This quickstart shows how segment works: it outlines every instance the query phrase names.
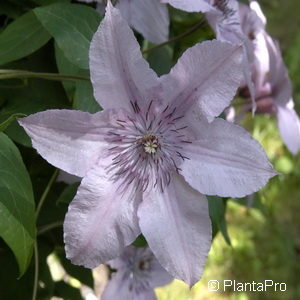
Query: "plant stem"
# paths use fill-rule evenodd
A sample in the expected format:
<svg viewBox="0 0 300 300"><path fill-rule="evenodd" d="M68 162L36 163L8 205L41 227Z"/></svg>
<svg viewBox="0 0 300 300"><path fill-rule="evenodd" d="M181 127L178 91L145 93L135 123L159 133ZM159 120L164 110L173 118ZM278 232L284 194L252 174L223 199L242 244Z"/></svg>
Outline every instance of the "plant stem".
<svg viewBox="0 0 300 300"><path fill-rule="evenodd" d="M48 183L41 197L37 207L35 216L37 220L42 207L49 192L58 175L59 170L57 169L56 168ZM36 300L38 287L39 267L39 261L38 246L37 241L36 239L34 246L34 259L35 267L34 278L34 282L32 300Z"/></svg>
<svg viewBox="0 0 300 300"><path fill-rule="evenodd" d="M46 225L40 228L37 233L38 236L46 232L51 230L52 229L60 227L63 225L63 222L59 221L55 222L54 222Z"/></svg>
<svg viewBox="0 0 300 300"><path fill-rule="evenodd" d="M59 170L57 169L56 169L50 179L41 197L36 210L36 219L38 218L40 211L49 192L58 175Z"/></svg>
<svg viewBox="0 0 300 300"><path fill-rule="evenodd" d="M89 81L91 80L87 77L72 75L63 75L56 73L50 73L34 72L23 70L18 70L0 69L0 79L4 79L25 78L40 78L49 80L66 81L76 81L80 80Z"/></svg>
<svg viewBox="0 0 300 300"><path fill-rule="evenodd" d="M184 38L198 30L198 29L202 27L205 22L205 20L204 19L197 23L187 31L166 41L160 44L158 44L152 47L147 49L142 52L144 54L150 52L163 46L171 43Z"/></svg>
<svg viewBox="0 0 300 300"><path fill-rule="evenodd" d="M37 242L35 242L34 247L34 257L35 265L34 282L33 291L32 300L36 300L38 287L39 268L39 258Z"/></svg>

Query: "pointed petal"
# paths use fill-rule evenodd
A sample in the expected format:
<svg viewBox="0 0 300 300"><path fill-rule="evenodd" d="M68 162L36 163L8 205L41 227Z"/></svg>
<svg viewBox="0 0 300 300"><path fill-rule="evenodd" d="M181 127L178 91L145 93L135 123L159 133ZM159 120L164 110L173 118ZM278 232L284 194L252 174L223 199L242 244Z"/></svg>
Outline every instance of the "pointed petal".
<svg viewBox="0 0 300 300"><path fill-rule="evenodd" d="M86 175L83 179L76 195L69 207L64 224L64 238L67 257L75 264L84 266L89 268L93 268L120 255L126 246L134 241L136 237L140 232L137 217L137 207L141 199L141 194L129 189L121 193L116 182L113 182L108 179L103 166L97 166Z"/></svg>
<svg viewBox="0 0 300 300"><path fill-rule="evenodd" d="M144 286L139 285L139 281L141 278L136 279L135 277L130 277L133 275L128 272L118 272L114 275L113 275L111 279L107 284L103 293L100 300L112 300L116 299L129 300L157 300L153 289Z"/></svg>
<svg viewBox="0 0 300 300"><path fill-rule="evenodd" d="M108 2L105 18L103 20L93 38L90 49L90 63L91 79L94 89L94 94L95 98L103 108L124 108L131 109L130 101L136 102L140 105L146 105L146 100L150 100L150 89L157 85L157 75L150 69L148 64L143 58L141 54L139 45L127 23L121 16L119 10L115 8Z"/></svg>
<svg viewBox="0 0 300 300"><path fill-rule="evenodd" d="M147 279L147 285L152 288L154 288L165 285L169 283L174 279L161 265L158 261L149 247L144 247L146 248L137 248L136 252L137 258L137 260L146 261L150 262L149 263L149 269L144 271Z"/></svg>
<svg viewBox="0 0 300 300"><path fill-rule="evenodd" d="M117 3L116 7L121 11L122 15L132 27L142 34L146 39L153 43L161 43L167 40L168 36L169 26L169 17L167 7L159 1L147 0L139 1L141 0L123 0Z"/></svg>
<svg viewBox="0 0 300 300"><path fill-rule="evenodd" d="M184 53L170 73L161 77L161 81L164 89L163 99L168 99L174 106L179 107L183 113L188 110L196 110L199 115L204 117L211 121L214 117L219 115L229 105L239 86L243 77L241 63L243 57L242 48L239 46L234 46L230 44L214 40L215 41L207 41L190 48Z"/></svg>
<svg viewBox="0 0 300 300"><path fill-rule="evenodd" d="M162 3L168 3L174 7L178 9L190 12L206 12L212 9L213 9L211 5L207 3L209 1L201 0L161 0Z"/></svg>
<svg viewBox="0 0 300 300"><path fill-rule="evenodd" d="M106 285L102 295L101 296L101 300L110 300L114 299L131 300L133 295L132 287L130 287L131 282L130 277L130 272L119 271L114 275L113 275L110 281Z"/></svg>
<svg viewBox="0 0 300 300"><path fill-rule="evenodd" d="M231 43L237 45L242 45L243 49L243 71L244 77L241 83L241 86L247 85L249 90L252 102L253 110L254 112L256 107L255 98L255 94L254 85L252 79L252 73L250 65L250 61L252 61L253 57L253 47L251 42L247 36L243 32L241 23L239 7L239 3L235 0L230 0L220 4L215 3L215 7L219 10L206 13L206 17L211 26L216 34L217 40ZM249 12L251 10L248 8Z"/></svg>
<svg viewBox="0 0 300 300"><path fill-rule="evenodd" d="M153 258L152 262L151 263L151 271L149 275L148 282L150 287L154 288L166 285L170 283L174 278L164 269L163 268L156 258Z"/></svg>
<svg viewBox="0 0 300 300"><path fill-rule="evenodd" d="M270 69L268 75L271 86L272 91L272 95L276 104L284 106L289 102L292 97L292 88L287 69L284 63L279 47L278 43L272 39L269 35L265 34L266 42L268 48L269 56Z"/></svg>
<svg viewBox="0 0 300 300"><path fill-rule="evenodd" d="M197 133L197 140L189 144L185 148L185 155L190 159L184 161L181 166L183 176L190 185L201 193L209 195L216 195L226 197L243 197L257 191L266 184L269 179L277 174L272 168L262 147L241 127L228 122L222 119L215 119L211 124L200 120L194 128Z"/></svg>
<svg viewBox="0 0 300 300"><path fill-rule="evenodd" d="M152 251L162 266L172 275L176 278L183 280L191 285L195 284L201 277L202 271L211 243L211 224L208 211L208 204L205 196L192 189L184 180L180 175L175 174L170 184L166 186L163 193L159 189L155 189L145 196L138 210L139 222L142 231Z"/></svg>
<svg viewBox="0 0 300 300"><path fill-rule="evenodd" d="M102 150L106 143L103 137L103 130L106 126L107 119L106 112L101 112L94 114L90 114L86 112L67 110L47 110L29 116L25 118L19 119L19 123L31 138L33 147L37 150L39 154L51 164L71 174L81 177L83 177L90 168L97 162Z"/></svg>
<svg viewBox="0 0 300 300"><path fill-rule="evenodd" d="M295 155L299 152L300 148L300 120L298 116L293 107L293 102L290 102L289 105L283 106L277 106L277 113L278 125L280 133L281 136L284 142L291 153Z"/></svg>
<svg viewBox="0 0 300 300"><path fill-rule="evenodd" d="M157 298L154 292L155 291L151 289L150 291L150 289L148 290L143 291L143 293L136 292L132 299L133 300L157 300ZM131 300L130 298L129 300Z"/></svg>

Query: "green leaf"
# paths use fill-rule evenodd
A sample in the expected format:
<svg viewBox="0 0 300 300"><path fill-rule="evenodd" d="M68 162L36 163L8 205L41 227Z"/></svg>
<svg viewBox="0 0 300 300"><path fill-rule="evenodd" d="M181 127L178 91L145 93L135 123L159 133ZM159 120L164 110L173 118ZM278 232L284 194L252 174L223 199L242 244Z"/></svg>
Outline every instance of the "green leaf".
<svg viewBox="0 0 300 300"><path fill-rule="evenodd" d="M21 113L16 113L12 115L9 118L4 121L5 122L0 123L0 131L2 131L6 130L9 125L16 119L20 117L26 117L26 115Z"/></svg>
<svg viewBox="0 0 300 300"><path fill-rule="evenodd" d="M169 73L172 66L172 62L173 50L170 46L165 46L156 49L152 51L147 55L147 59L152 69L154 69L159 76Z"/></svg>
<svg viewBox="0 0 300 300"><path fill-rule="evenodd" d="M59 73L60 73L64 75L77 75L81 74L79 72L80 68L71 63L65 56L62 50L58 47L57 43L55 43L55 53L56 63ZM67 95L70 100L71 104L73 101L75 90L76 82L71 82L64 81L66 82L62 82L64 88Z"/></svg>
<svg viewBox="0 0 300 300"><path fill-rule="evenodd" d="M230 238L227 231L227 226L225 217L226 207L226 201L228 200L225 200L219 197L213 196L208 196L209 210L210 217L212 221L213 225L213 235L214 237L217 232L219 229L228 245L232 245L231 244Z"/></svg>
<svg viewBox="0 0 300 300"><path fill-rule="evenodd" d="M0 235L12 250L18 262L20 275L21 277L26 270L31 259L33 247L35 239L35 221L34 200L32 188L30 179L19 152L18 150L11 140L4 134L0 133L0 213Z"/></svg>
<svg viewBox="0 0 300 300"><path fill-rule="evenodd" d="M37 8L34 10L37 17L44 26L54 38L58 46L63 52L67 59L68 59L74 64L81 68L85 69L89 69L88 60L88 53L91 39L99 24L101 18L98 12L92 8L84 5L72 4L58 3L53 5Z"/></svg>
<svg viewBox="0 0 300 300"><path fill-rule="evenodd" d="M133 243L134 246L140 248L146 247L147 246L147 242L144 236L142 234L140 235L139 235Z"/></svg>
<svg viewBox="0 0 300 300"><path fill-rule="evenodd" d="M62 192L56 202L57 205L61 203L69 204L73 199L75 196L77 192L78 187L80 183L73 183L75 184L68 185Z"/></svg>
<svg viewBox="0 0 300 300"><path fill-rule="evenodd" d="M40 48L49 41L51 37L47 31L45 30L32 11L30 11L23 15L15 21L8 25L4 31L0 35L0 65L22 58L34 52Z"/></svg>
<svg viewBox="0 0 300 300"><path fill-rule="evenodd" d="M93 88L91 82L81 81L75 82L64 82L63 85L67 94L69 98L73 103L73 108L79 110L94 113L101 110L101 108L94 98L93 93ZM87 77L89 77L89 73L87 70L81 69L73 64L66 58L64 54L59 47L55 43L55 53L57 66L61 74L73 75L77 75Z"/></svg>
<svg viewBox="0 0 300 300"><path fill-rule="evenodd" d="M93 93L93 88L91 82L77 81L76 84L76 89L75 93L74 98L73 108L79 110L88 112L93 113L100 111L101 109L100 105L98 104L94 98Z"/></svg>

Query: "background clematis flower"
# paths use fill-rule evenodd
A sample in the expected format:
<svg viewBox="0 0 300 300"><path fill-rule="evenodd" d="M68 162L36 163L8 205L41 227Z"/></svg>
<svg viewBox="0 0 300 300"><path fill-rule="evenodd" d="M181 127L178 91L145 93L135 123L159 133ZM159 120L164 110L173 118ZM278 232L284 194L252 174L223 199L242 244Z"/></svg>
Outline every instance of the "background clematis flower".
<svg viewBox="0 0 300 300"><path fill-rule="evenodd" d="M108 283L102 295L101 300L110 300L114 299L131 300L153 300L157 299L153 288L165 285L171 282L173 279L161 266L149 248L136 248L132 246L126 247L121 256L109 262L110 267L117 270L116 274L111 279Z"/></svg>
<svg viewBox="0 0 300 300"><path fill-rule="evenodd" d="M278 43L273 40L269 34L265 31L266 19L257 1L251 1L250 7L243 5L243 30L252 37L254 59L253 64L253 77L255 85L255 93L257 101L257 112L275 114L277 118L279 131L284 142L291 153L296 154L300 149L300 121L298 116L294 109L294 103L292 97L292 87L288 72L283 60ZM250 105L245 105L244 111L248 109Z"/></svg>
<svg viewBox="0 0 300 300"><path fill-rule="evenodd" d="M237 0L167 0L162 1L171 5L179 9L194 12L200 12L204 13L208 21L215 33L218 40L227 42L238 45L242 45L243 51L243 72L244 76L241 82L241 86L247 85L251 96L253 111L255 111L255 92L252 77L251 63L253 59L253 51L251 51L252 44L247 35L245 35L241 27L239 4Z"/></svg>
<svg viewBox="0 0 300 300"><path fill-rule="evenodd" d="M144 36L147 40L153 43L162 43L168 39L169 29L169 16L167 7L158 0L120 0L116 2L116 6L120 11L122 15L126 20L129 25ZM104 14L106 0L78 0L78 1L90 3L93 2L97 2L97 10Z"/></svg>
<svg viewBox="0 0 300 300"><path fill-rule="evenodd" d="M90 69L95 98L105 110L94 114L69 110L50 110L34 114L19 121L31 138L33 146L50 163L69 173L83 177L77 193L69 208L64 224L64 237L67 256L73 263L93 268L120 255L126 246L132 243L140 233L144 235L157 260L171 275L192 285L199 280L211 243L211 224L209 216L207 198L202 194L238 197L253 193L262 187L275 173L261 146L242 128L216 117L228 106L240 83L242 75L241 67L242 55L241 47L218 41L209 41L196 45L185 52L170 73L159 78L142 57L137 40L118 10L108 3L106 14L93 38L90 49Z"/></svg>

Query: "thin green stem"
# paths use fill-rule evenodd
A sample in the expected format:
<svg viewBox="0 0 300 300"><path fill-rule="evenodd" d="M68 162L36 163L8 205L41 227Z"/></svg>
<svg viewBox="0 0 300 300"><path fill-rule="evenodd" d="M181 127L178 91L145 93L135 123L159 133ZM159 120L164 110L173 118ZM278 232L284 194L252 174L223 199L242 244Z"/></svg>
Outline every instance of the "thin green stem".
<svg viewBox="0 0 300 300"><path fill-rule="evenodd" d="M58 175L59 170L57 169L56 168L50 179L43 193L37 206L36 212L35 216L37 221L40 212L42 207L48 195L50 190ZM36 239L34 246L34 261L35 265L34 282L32 300L36 300L38 287L39 267L39 257L37 240Z"/></svg>
<svg viewBox="0 0 300 300"><path fill-rule="evenodd" d="M36 210L36 220L38 217L40 212L46 198L50 190L58 175L59 170L57 169L56 169L50 179L41 197Z"/></svg>
<svg viewBox="0 0 300 300"><path fill-rule="evenodd" d="M37 298L38 283L39 271L39 257L37 242L35 242L34 247L34 258L35 264L34 279L33 292L32 296L32 300L36 300Z"/></svg>
<svg viewBox="0 0 300 300"><path fill-rule="evenodd" d="M38 78L50 80L63 81L76 81L81 80L85 81L89 81L91 80L87 77L72 75L64 75L56 73L51 73L33 72L29 71L19 70L0 69L0 79L4 79L25 78Z"/></svg>
<svg viewBox="0 0 300 300"><path fill-rule="evenodd" d="M55 222L54 222L46 225L40 228L37 233L38 236L53 229L58 228L62 226L63 226L63 222L59 221Z"/></svg>
<svg viewBox="0 0 300 300"><path fill-rule="evenodd" d="M154 46L143 51L142 53L145 54L159 48L184 38L188 36L196 31L200 28L202 27L205 22L205 20L201 20L201 21L195 24L195 25L185 32L166 41L160 44L158 44Z"/></svg>

